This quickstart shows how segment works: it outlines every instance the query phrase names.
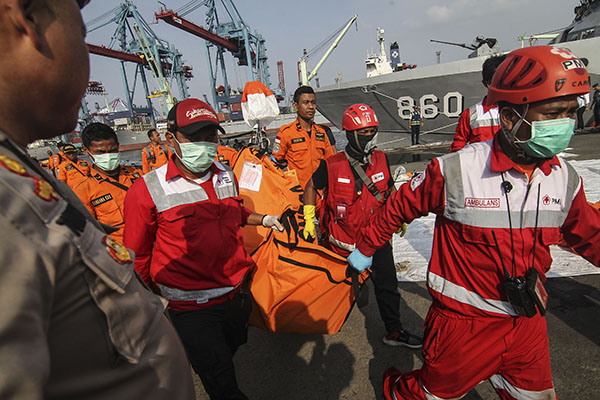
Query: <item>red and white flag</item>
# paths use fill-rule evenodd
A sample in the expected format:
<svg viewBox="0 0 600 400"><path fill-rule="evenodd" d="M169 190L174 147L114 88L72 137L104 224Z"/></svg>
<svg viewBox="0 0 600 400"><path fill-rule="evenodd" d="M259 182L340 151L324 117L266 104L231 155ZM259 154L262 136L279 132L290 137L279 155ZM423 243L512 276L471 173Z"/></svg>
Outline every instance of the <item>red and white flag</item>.
<svg viewBox="0 0 600 400"><path fill-rule="evenodd" d="M262 127L274 120L279 113L279 108L274 94L260 81L251 81L246 83L242 97L242 111L245 122L253 129L258 123Z"/></svg>

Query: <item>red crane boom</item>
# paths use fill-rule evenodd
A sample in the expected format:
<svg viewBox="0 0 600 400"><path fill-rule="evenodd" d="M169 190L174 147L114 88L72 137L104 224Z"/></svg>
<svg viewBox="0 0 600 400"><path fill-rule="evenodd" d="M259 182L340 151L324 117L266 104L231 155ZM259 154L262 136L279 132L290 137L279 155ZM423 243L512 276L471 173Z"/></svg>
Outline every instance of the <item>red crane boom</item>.
<svg viewBox="0 0 600 400"><path fill-rule="evenodd" d="M171 25L176 27L226 49L234 53L238 52L239 46L235 43L225 38L215 34L204 28L184 19L171 10L161 10L161 13L155 13L156 19L160 19Z"/></svg>
<svg viewBox="0 0 600 400"><path fill-rule="evenodd" d="M91 44L87 44L90 53L120 60L128 61L133 62L140 64L147 64L147 61L143 58L136 54L129 53L111 49L103 46L99 46Z"/></svg>

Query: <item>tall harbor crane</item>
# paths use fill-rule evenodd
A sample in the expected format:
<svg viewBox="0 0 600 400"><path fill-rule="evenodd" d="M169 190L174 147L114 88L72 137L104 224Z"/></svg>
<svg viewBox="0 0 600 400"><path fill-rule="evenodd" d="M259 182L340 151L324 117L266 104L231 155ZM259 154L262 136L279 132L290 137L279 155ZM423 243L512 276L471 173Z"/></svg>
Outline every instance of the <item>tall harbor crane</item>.
<svg viewBox="0 0 600 400"><path fill-rule="evenodd" d="M90 53L120 60L123 83L126 93L126 102L133 117L137 114L146 114L156 123L151 99L157 97L162 98L166 111L173 106L173 98L172 87L177 86L180 98L188 98L189 94L186 80L192 78L191 67L183 65L182 55L175 47L157 36L146 21L142 17L137 8L131 0L126 0L114 9L87 23L89 33L112 24L116 24L116 28L107 47L88 44ZM137 107L133 105L138 78L142 81L146 102L146 107ZM150 70L158 87L158 91L150 92L145 70ZM136 63L133 79L131 84L125 66L126 62ZM83 104L84 113L87 107Z"/></svg>
<svg viewBox="0 0 600 400"><path fill-rule="evenodd" d="M298 64L299 83L303 85L309 85L310 80L314 78L324 63L335 49L355 21L359 17L356 13L343 27L339 29L308 52L304 49L303 55ZM332 40L333 42L321 59L319 61L311 72L308 71L307 63L309 58L315 54Z"/></svg>
<svg viewBox="0 0 600 400"><path fill-rule="evenodd" d="M219 0L227 15L227 19L220 19L217 10L217 2L213 0L193 0L181 8L175 11L166 8L164 4L159 2L162 6L159 12L155 13L156 20L160 20L205 40L205 49L213 101L216 109L228 108L230 101L230 87L225 62L224 54L229 51L240 66L248 66L248 81L259 80L273 91L276 96L282 96L282 91L278 88L271 88L270 75L267 60L265 41L263 37L257 32L252 33L231 0ZM205 27L199 26L184 17L201 7L206 7ZM216 89L220 83L224 88L222 92Z"/></svg>

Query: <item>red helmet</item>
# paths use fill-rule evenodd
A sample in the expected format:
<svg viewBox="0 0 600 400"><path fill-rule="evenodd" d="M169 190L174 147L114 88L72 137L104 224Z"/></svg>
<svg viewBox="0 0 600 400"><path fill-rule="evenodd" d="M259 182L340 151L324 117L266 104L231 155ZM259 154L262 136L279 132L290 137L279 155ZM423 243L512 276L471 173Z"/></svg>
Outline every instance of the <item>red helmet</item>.
<svg viewBox="0 0 600 400"><path fill-rule="evenodd" d="M584 63L567 49L550 46L535 46L515 50L508 54L505 60L498 67L493 77L492 82L488 90L487 104L495 104L502 101L514 104L524 104L567 95L577 95L589 93L590 87L589 77Z"/></svg>
<svg viewBox="0 0 600 400"><path fill-rule="evenodd" d="M376 114L370 106L363 104L353 104L344 113L342 121L342 128L347 131L352 131L369 127L378 127L379 123Z"/></svg>

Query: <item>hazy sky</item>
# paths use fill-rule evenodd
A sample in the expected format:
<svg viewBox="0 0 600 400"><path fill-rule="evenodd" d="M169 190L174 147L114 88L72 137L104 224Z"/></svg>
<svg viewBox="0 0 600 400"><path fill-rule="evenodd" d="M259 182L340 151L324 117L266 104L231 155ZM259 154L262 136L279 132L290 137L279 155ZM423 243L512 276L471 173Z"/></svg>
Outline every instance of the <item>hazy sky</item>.
<svg viewBox="0 0 600 400"><path fill-rule="evenodd" d="M331 85L340 72L345 82L365 77L365 58L369 52L378 51L376 27L385 29L386 49L394 41L399 42L402 61L411 64L428 65L436 62L436 51L441 50L441 62L463 59L471 52L465 49L428 42L434 39L470 44L477 35L498 38L501 50L510 50L521 46L516 37L525 34L536 34L568 26L574 18L573 9L580 0L426 0L416 1L394 0L311 0L295 1L233 0L244 21L253 31L257 30L265 37L272 84L277 85L277 61L282 60L284 64L285 80L288 91L293 91L298 81L297 62L304 48L310 50L345 24L354 14L358 14L357 27L352 27L317 75L322 86ZM155 24L154 13L162 7L155 0L133 0L141 14L160 38L166 40L181 52L186 63L194 68L194 77L188 84L192 96L201 98L206 93L211 101L204 42L200 39L161 22ZM102 81L109 93L109 98L124 97L119 61L91 55L91 80ZM118 0L93 0L83 11L84 20L88 22L123 3ZM229 62L228 74L231 86L241 88L248 79L247 69L233 66L231 53L227 53ZM117 25L112 24L88 35L87 43L107 45ZM206 8L201 7L185 17L200 26L204 23ZM176 10L189 2L189 0L163 0L167 7ZM227 20L222 4L217 0L219 17L222 22ZM309 69L315 66L323 52L309 60ZM88 101L91 105L100 99L91 97ZM143 93L140 85L138 92Z"/></svg>

